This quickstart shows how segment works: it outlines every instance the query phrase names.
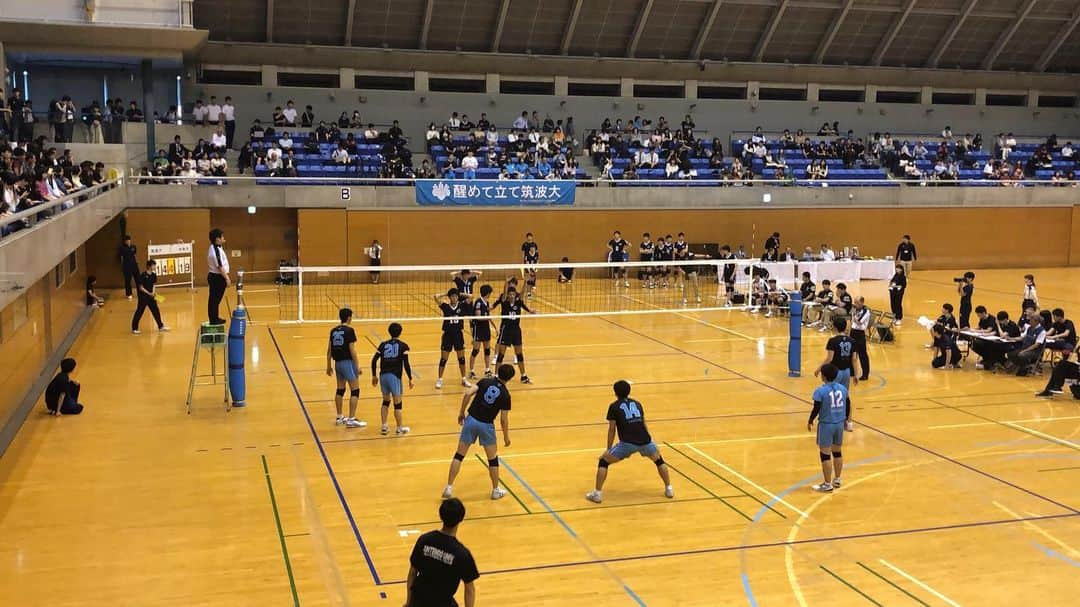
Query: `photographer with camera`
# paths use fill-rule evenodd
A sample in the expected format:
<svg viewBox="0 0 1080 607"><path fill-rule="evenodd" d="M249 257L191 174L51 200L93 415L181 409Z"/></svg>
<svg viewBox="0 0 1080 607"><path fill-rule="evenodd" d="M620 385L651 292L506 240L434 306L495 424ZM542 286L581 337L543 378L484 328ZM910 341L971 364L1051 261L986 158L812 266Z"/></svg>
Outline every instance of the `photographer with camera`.
<svg viewBox="0 0 1080 607"><path fill-rule="evenodd" d="M970 328L970 318L972 311L972 305L971 301L974 289L973 282L976 276L974 272L968 271L961 277L952 279L957 285L957 291L960 296L959 315L959 329L966 329Z"/></svg>

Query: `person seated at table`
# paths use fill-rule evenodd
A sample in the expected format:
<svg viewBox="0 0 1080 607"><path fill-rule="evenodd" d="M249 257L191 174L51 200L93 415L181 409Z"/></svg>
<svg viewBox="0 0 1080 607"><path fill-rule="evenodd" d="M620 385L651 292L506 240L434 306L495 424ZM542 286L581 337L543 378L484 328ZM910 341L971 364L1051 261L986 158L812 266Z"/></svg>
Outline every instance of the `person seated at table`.
<svg viewBox="0 0 1080 607"><path fill-rule="evenodd" d="M767 306L768 292L768 283L763 272L752 265L751 270L753 271L754 277L751 283L751 298L749 311L756 314L761 307Z"/></svg>
<svg viewBox="0 0 1080 607"><path fill-rule="evenodd" d="M809 323L807 317L810 308L815 307L816 284L811 279L810 272L802 272L802 281L799 288L800 295L803 306L803 316L802 321L804 325Z"/></svg>
<svg viewBox="0 0 1080 607"><path fill-rule="evenodd" d="M824 243L821 246L821 247L818 255L821 261L827 262L836 260L836 255L834 251L829 248L828 244Z"/></svg>
<svg viewBox="0 0 1080 607"><path fill-rule="evenodd" d="M789 297L787 293L783 288L779 287L775 278L770 278L767 282L767 287L766 302L767 310L766 317L770 317L778 313L782 310L788 309L788 303Z"/></svg>
<svg viewBox="0 0 1080 607"><path fill-rule="evenodd" d="M998 340L986 339L977 341L972 347L982 357L981 364L974 365L976 369L994 370L998 366L1004 364L1007 353L1019 347L1019 339L1021 331L1018 325L1010 319L1008 313L1004 310L997 312L996 319L997 331L996 336Z"/></svg>
<svg viewBox="0 0 1080 607"><path fill-rule="evenodd" d="M825 308L833 304L835 298L831 286L831 282L828 278L821 281L822 289L818 292L814 298L815 305L812 309L816 309L817 312L816 317L812 322L807 317L808 325L811 327L824 326L824 322Z"/></svg>
<svg viewBox="0 0 1080 607"><path fill-rule="evenodd" d="M822 317L824 325L821 330L824 332L828 327L832 326L834 319L839 318L846 318L850 315L853 304L852 296L847 291L846 285L843 283L836 284L836 293L835 300L832 304L823 306Z"/></svg>
<svg viewBox="0 0 1080 607"><path fill-rule="evenodd" d="M940 369L944 368L949 369L961 367L961 352L955 341L954 334L946 327L940 324L936 324L931 328L931 333L934 338L933 347L935 351L935 355L931 362L933 369Z"/></svg>
<svg viewBox="0 0 1080 607"><path fill-rule="evenodd" d="M778 254L777 249L773 248L767 248L760 259L760 261L765 262L774 262L778 261Z"/></svg>
<svg viewBox="0 0 1080 607"><path fill-rule="evenodd" d="M980 337L993 336L998 336L999 330L996 319L988 313L984 305L980 305L975 307L975 313L977 317L977 327L968 329L964 331L963 336L972 338L971 343L970 350L983 357L983 353L986 349L986 340L979 339Z"/></svg>
<svg viewBox="0 0 1080 607"><path fill-rule="evenodd" d="M813 251L810 246L805 246L803 254L801 260L807 262L815 261L815 256Z"/></svg>
<svg viewBox="0 0 1080 607"><path fill-rule="evenodd" d="M1032 366L1040 360L1046 341L1046 332L1042 316L1036 308L1030 307L1025 310L1027 323L1021 335L1020 347L1007 353L1007 358L1010 368L1015 368L1016 376L1025 376L1029 374Z"/></svg>
<svg viewBox="0 0 1080 607"><path fill-rule="evenodd" d="M953 313L955 308L949 303L942 304L942 310L941 314L937 319L935 323L944 326L947 331L955 334L958 330L958 323ZM928 349L933 348L933 342L924 346ZM931 340L933 340L933 327L930 331L931 336Z"/></svg>
<svg viewBox="0 0 1080 607"><path fill-rule="evenodd" d="M1047 333L1047 348L1052 350L1070 352L1075 350L1077 341L1074 323L1070 320L1066 319L1064 310L1061 308L1055 308L1052 312L1052 324L1050 329Z"/></svg>
<svg viewBox="0 0 1080 607"><path fill-rule="evenodd" d="M1075 380L1080 380L1080 365L1075 358L1075 351L1067 351L1062 359L1053 369L1051 376L1043 390L1035 394L1038 397L1051 397L1055 394L1062 394L1064 386L1066 380L1070 379ZM1076 385L1073 385L1074 396L1077 394Z"/></svg>

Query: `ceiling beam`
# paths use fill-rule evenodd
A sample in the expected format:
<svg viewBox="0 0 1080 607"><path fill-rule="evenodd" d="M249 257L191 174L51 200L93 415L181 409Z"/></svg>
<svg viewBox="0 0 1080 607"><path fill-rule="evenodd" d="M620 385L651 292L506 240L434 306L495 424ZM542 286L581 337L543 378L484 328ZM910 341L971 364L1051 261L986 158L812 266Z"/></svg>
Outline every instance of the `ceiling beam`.
<svg viewBox="0 0 1080 607"><path fill-rule="evenodd" d="M419 50L426 50L429 33L433 14L434 4L434 0L427 0L423 17L422 26L418 46Z"/></svg>
<svg viewBox="0 0 1080 607"><path fill-rule="evenodd" d="M1074 12L1070 20L1062 26L1039 58L1034 68L1035 72L1045 72L1053 58L1064 43L1071 35L1080 23L1080 6Z"/></svg>
<svg viewBox="0 0 1080 607"><path fill-rule="evenodd" d="M907 0L901 12L896 18L874 52L871 63L874 66L880 66L885 55L917 3L917 0Z"/></svg>
<svg viewBox="0 0 1080 607"><path fill-rule="evenodd" d="M644 0L644 5L640 11L634 30L627 49L627 57L634 57L642 34L644 30L653 5L653 0Z"/></svg>
<svg viewBox="0 0 1080 607"><path fill-rule="evenodd" d="M266 27L265 38L266 42L271 43L273 42L273 26L274 16L275 0L266 0Z"/></svg>
<svg viewBox="0 0 1080 607"><path fill-rule="evenodd" d="M575 0L566 24L559 52L563 55L568 55L569 50L582 6L584 0Z"/></svg>
<svg viewBox="0 0 1080 607"><path fill-rule="evenodd" d="M491 52L498 52L511 0L502 0L498 16L491 46Z"/></svg>
<svg viewBox="0 0 1080 607"><path fill-rule="evenodd" d="M957 15L935 48L927 62L927 67L932 68L936 68L948 47L964 24L966 20L971 14L978 0L966 0L959 15Z"/></svg>
<svg viewBox="0 0 1080 607"><path fill-rule="evenodd" d="M782 0L776 9L766 27L762 33L756 44L752 59L756 62L762 61L765 51L771 40L789 4L789 0Z"/></svg>
<svg viewBox="0 0 1080 607"><path fill-rule="evenodd" d="M839 14L835 16L832 23L829 27L818 46L814 56L813 62L819 64L823 63L824 58L829 47L835 38L846 16L854 4L854 0L847 0L840 9Z"/></svg>
<svg viewBox="0 0 1080 607"><path fill-rule="evenodd" d="M345 25L344 46L352 46L353 24L355 14L356 0L348 0L347 14L345 20Z"/></svg>
<svg viewBox="0 0 1080 607"><path fill-rule="evenodd" d="M722 0L713 0L712 4L705 19L702 24L697 35L689 57L689 59L695 60L700 59L701 54L712 27L717 17L721 7Z"/></svg>
<svg viewBox="0 0 1080 607"><path fill-rule="evenodd" d="M992 70L995 62L1000 54L1010 41L1033 8L1038 0L1027 0L1021 7L1019 12L1016 17L999 37L985 58L981 67L985 70Z"/></svg>

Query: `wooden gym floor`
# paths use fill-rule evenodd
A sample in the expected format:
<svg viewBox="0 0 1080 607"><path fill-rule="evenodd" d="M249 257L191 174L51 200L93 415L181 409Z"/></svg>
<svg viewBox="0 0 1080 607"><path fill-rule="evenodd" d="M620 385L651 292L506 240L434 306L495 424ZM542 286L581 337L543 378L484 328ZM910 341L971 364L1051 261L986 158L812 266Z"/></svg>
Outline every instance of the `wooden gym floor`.
<svg viewBox="0 0 1080 607"><path fill-rule="evenodd" d="M872 379L852 392L859 426L845 440L846 485L834 495L818 495L808 488L821 474L813 438L804 427L825 336L814 332L804 337L803 379L786 378L787 322L732 311L524 321L531 387L513 383L512 446L504 450L503 480L513 496L491 503L483 463L471 453L455 488L469 510L459 536L478 559L480 605L1016 605L1036 597L1041 605L1074 605L1080 569L1080 408L1071 397L1036 400L1045 378L1018 378L973 370L933 371L916 318L956 299L951 272L916 272L907 295L908 318L896 344L872 346ZM173 333L128 334L131 304L116 294L94 318L73 349L88 411L80 417L51 418L35 410L0 463L0 595L5 605L59 607L81 605L401 605L409 551L418 533L434 528L448 462L457 442L458 373L451 364L446 389L434 391L438 325L405 323L418 385L405 396L405 416L414 433L402 439L378 436L378 400L365 370L361 410L370 427L349 431L333 425L333 382L324 375L325 325L277 325L274 288L254 286L247 293L253 319L248 335L248 408L225 413L219 387L197 387L194 413L186 416L184 402L196 323L204 314L205 292L170 291L163 310ZM612 467L602 507L585 502L604 443L611 382L631 378L652 432L673 470L676 499L666 500L652 465L638 457ZM1023 269L977 272L975 303L1016 314ZM1080 270L1036 270L1043 304L1080 314ZM358 325L364 361L384 328ZM875 308L885 304L885 284L865 282L860 287Z"/></svg>

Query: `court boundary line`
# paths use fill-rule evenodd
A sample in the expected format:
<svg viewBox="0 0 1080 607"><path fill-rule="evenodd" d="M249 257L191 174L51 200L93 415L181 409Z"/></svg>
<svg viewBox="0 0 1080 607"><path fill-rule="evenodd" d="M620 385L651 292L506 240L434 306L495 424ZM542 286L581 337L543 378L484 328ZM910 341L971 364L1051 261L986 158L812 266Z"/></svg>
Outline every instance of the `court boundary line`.
<svg viewBox="0 0 1080 607"><path fill-rule="evenodd" d="M284 533L269 470L266 456L262 453L261 460L275 521L277 531L289 581L294 607L300 607L300 602L296 584L287 547L286 537Z"/></svg>
<svg viewBox="0 0 1080 607"><path fill-rule="evenodd" d="M749 497L762 506L769 509L782 518L788 518L782 513L748 492L731 481L694 458L682 452L669 442L664 442L665 445L689 461L723 481L737 490L743 493L744 496ZM753 518L744 514L748 521L753 521Z"/></svg>
<svg viewBox="0 0 1080 607"><path fill-rule="evenodd" d="M361 535L357 524L319 436L278 342L271 327L267 327L272 342L282 364L308 426L329 475L331 481L358 543L376 586L383 585L368 549Z"/></svg>
<svg viewBox="0 0 1080 607"><path fill-rule="evenodd" d="M971 528L987 527L1047 520L1067 519L1080 517L1080 513L1069 512L1021 519L1005 519L952 524L908 529L896 529L883 531L813 538L790 541L781 541L744 545L729 545L670 552L614 557L593 560L558 563L484 571L480 575L492 575L615 563L702 555L736 551L791 547L801 545L874 538L937 532ZM404 584L405 580L383 581L382 585L397 585Z"/></svg>
<svg viewBox="0 0 1080 607"><path fill-rule="evenodd" d="M917 602L924 607L931 607L930 605L899 585L860 561L856 561L856 564L864 569L876 577L880 579Z"/></svg>
<svg viewBox="0 0 1080 607"><path fill-rule="evenodd" d="M878 607L885 607L881 604L851 583L846 580L823 565L819 564L819 568L827 573L832 577L870 602Z"/></svg>
<svg viewBox="0 0 1080 607"><path fill-rule="evenodd" d="M526 514L532 514L532 512L525 504L512 488L500 478L499 482L524 510ZM487 462L476 452L475 457L478 462L485 467L486 472L489 468Z"/></svg>
<svg viewBox="0 0 1080 607"><path fill-rule="evenodd" d="M707 488L705 486L678 469L669 462L666 462L667 466L695 486L704 491L710 496L718 500L726 506L731 509L744 518L751 520L749 516L728 502L723 498ZM744 497L740 495L734 497Z"/></svg>
<svg viewBox="0 0 1080 607"><path fill-rule="evenodd" d="M929 592L952 607L960 607L960 605L940 592L936 590L924 582L882 558L878 558L879 562L903 577L914 583L926 591Z"/></svg>

